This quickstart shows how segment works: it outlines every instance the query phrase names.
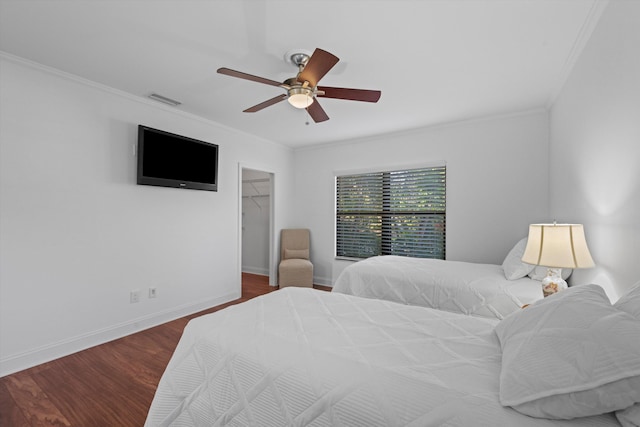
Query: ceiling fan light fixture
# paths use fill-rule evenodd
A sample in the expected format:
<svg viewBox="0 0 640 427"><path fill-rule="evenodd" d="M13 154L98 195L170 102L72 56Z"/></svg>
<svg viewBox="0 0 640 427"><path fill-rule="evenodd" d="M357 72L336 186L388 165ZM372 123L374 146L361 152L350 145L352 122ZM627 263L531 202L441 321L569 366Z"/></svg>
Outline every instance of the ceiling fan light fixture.
<svg viewBox="0 0 640 427"><path fill-rule="evenodd" d="M308 107L314 102L313 93L311 89L304 87L295 87L288 90L288 102L294 107L299 109L303 109Z"/></svg>

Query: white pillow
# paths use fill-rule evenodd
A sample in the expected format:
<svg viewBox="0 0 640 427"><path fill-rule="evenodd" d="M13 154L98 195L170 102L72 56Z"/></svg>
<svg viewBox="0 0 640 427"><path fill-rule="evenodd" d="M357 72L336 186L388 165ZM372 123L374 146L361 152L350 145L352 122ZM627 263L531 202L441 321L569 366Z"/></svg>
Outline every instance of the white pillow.
<svg viewBox="0 0 640 427"><path fill-rule="evenodd" d="M527 242L527 238L523 238L518 242L516 244L507 255L504 260L502 265L505 275L508 280L515 280L524 277L534 269L535 265L524 263L521 259L525 250Z"/></svg>
<svg viewBox="0 0 640 427"><path fill-rule="evenodd" d="M640 319L640 281L634 285L631 290L621 297L614 305L617 309L629 313L638 319Z"/></svg>
<svg viewBox="0 0 640 427"><path fill-rule="evenodd" d="M524 414L539 418L568 419L605 413L629 408L640 400L640 321L629 314L613 307L602 288L596 285L582 285L573 287L548 297L510 315L496 325L495 330L503 350L500 380L500 403Z"/></svg>
<svg viewBox="0 0 640 427"><path fill-rule="evenodd" d="M540 266L535 266L533 270L528 273L528 277L534 280L541 281L547 276L548 267ZM561 276L563 280L567 280L574 270L570 268L561 268Z"/></svg>
<svg viewBox="0 0 640 427"><path fill-rule="evenodd" d="M636 427L640 426L640 404L635 404L635 405L625 410L617 411L615 414L618 420L623 427Z"/></svg>

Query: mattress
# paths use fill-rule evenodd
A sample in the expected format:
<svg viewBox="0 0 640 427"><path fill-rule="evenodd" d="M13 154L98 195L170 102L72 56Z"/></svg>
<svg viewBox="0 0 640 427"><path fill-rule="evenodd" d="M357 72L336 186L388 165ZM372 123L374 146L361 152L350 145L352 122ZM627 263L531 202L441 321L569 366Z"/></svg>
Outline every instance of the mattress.
<svg viewBox="0 0 640 427"><path fill-rule="evenodd" d="M344 269L334 284L333 291L362 297L388 300L410 305L416 305L477 316L501 319L512 312L543 298L541 282L526 277L515 280L507 280L501 265L485 264L392 256L378 256L357 262Z"/></svg>
<svg viewBox="0 0 640 427"><path fill-rule="evenodd" d="M620 426L611 415L560 421L530 418L498 403L501 350L493 329L497 321L390 302L304 288L283 289L190 321L160 382L146 420L146 426L517 426Z"/></svg>

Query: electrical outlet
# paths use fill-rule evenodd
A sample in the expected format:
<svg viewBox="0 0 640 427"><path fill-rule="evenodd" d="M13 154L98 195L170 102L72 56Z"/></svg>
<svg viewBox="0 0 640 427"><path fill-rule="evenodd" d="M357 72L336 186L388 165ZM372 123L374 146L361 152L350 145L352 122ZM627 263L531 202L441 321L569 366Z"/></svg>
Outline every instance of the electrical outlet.
<svg viewBox="0 0 640 427"><path fill-rule="evenodd" d="M148 291L148 297L151 298L156 298L157 296L157 289L154 287L150 287Z"/></svg>
<svg viewBox="0 0 640 427"><path fill-rule="evenodd" d="M140 300L140 291L138 290L132 290L130 293L130 303L138 303Z"/></svg>

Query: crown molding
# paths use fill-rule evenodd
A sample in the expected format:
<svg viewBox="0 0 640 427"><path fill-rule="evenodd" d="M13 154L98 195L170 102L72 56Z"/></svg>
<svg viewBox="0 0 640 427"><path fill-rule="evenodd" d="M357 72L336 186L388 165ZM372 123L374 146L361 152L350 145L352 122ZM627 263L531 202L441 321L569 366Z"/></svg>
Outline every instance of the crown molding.
<svg viewBox="0 0 640 427"><path fill-rule="evenodd" d="M230 127L203 117L157 101L152 100L143 96L139 96L87 79L71 73L30 60L0 50L0 58L16 64L40 71L44 73L68 80L94 89L157 109L181 116L185 118L203 123L226 131L244 135L248 137L289 149L291 148L282 144Z"/></svg>
<svg viewBox="0 0 640 427"><path fill-rule="evenodd" d="M556 101L563 89L572 72L574 67L577 62L595 29L600 19L610 0L594 0L591 8L565 61L561 75L557 85L552 91L546 106L547 109L550 109Z"/></svg>

